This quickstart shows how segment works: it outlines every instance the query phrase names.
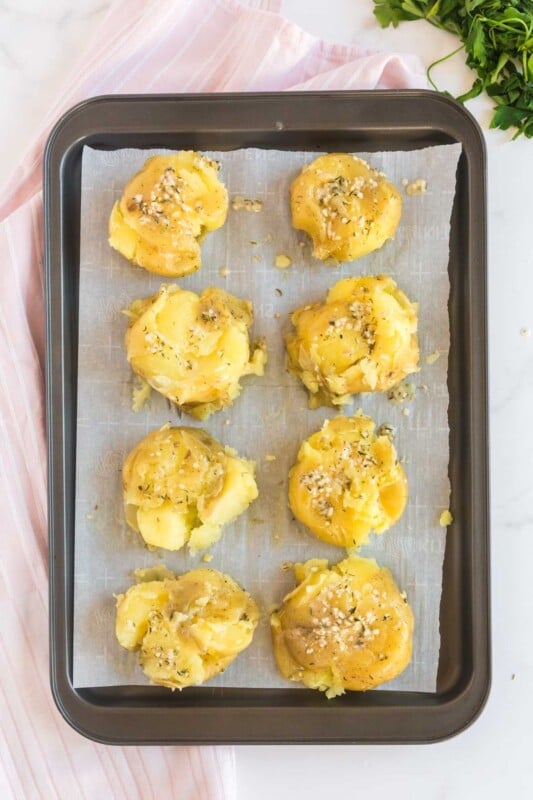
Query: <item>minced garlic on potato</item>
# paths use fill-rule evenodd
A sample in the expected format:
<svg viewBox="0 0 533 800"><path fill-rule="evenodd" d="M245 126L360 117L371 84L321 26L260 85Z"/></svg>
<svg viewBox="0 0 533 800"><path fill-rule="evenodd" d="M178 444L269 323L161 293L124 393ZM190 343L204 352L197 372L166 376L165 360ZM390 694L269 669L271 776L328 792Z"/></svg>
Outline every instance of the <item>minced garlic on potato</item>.
<svg viewBox="0 0 533 800"><path fill-rule="evenodd" d="M350 154L335 153L320 156L304 167L291 185L291 200L292 222L295 228L306 232L312 240L314 257L322 260L351 261L379 248L394 235L401 217L402 207L401 195L394 185L389 182L382 173L372 168L367 162Z"/></svg>
<svg viewBox="0 0 533 800"><path fill-rule="evenodd" d="M417 333L417 305L411 302L389 276L344 278L330 289L324 302L312 304L296 310L290 315L294 329L286 338L289 370L300 378L310 393L309 404L311 408L323 405L341 406L349 402L352 394L374 391L385 392L408 375L418 370L419 352Z"/></svg>
<svg viewBox="0 0 533 800"><path fill-rule="evenodd" d="M308 527L314 535L327 543L343 547L355 547L366 542L371 532L381 534L390 528L402 515L407 501L408 485L404 471L398 460L395 448L388 435L375 435L375 421L359 412L352 417L339 416L325 422L322 427L301 445L296 463L289 472L289 503L294 516Z"/></svg>
<svg viewBox="0 0 533 800"><path fill-rule="evenodd" d="M162 285L156 295L134 302L128 311L130 322L125 338L127 356L132 369L158 391L186 412L200 419L231 404L241 391L239 379L247 374L263 375L266 353L263 342L251 349L248 332L254 320L251 303L236 297L219 288L208 287L199 295L175 285Z"/></svg>
<svg viewBox="0 0 533 800"><path fill-rule="evenodd" d="M254 463L238 457L232 449L223 447L203 429L165 426L148 435L135 446L125 460L122 476L125 511L128 524L141 535L149 546L173 550L179 549L187 543L192 552L206 549L220 538L223 526L241 514L258 495L254 474Z"/></svg>
<svg viewBox="0 0 533 800"><path fill-rule="evenodd" d="M109 244L132 262L152 272L169 277L179 277L195 271L201 264L200 242L205 233L221 227L226 219L228 208L228 195L225 187L218 177L219 164L203 155L193 151L182 151L174 154L151 157L125 187L122 197L113 207L109 222Z"/></svg>
<svg viewBox="0 0 533 800"><path fill-rule="evenodd" d="M328 569L328 561L318 559L295 565L296 588L285 597L281 605L270 617L275 658L280 672L288 680L301 682L307 687L324 691L329 699L350 690L360 691L374 688L398 676L408 666L412 651L413 615L404 594L400 592L389 570L378 566L374 560L352 556Z"/></svg>
<svg viewBox="0 0 533 800"><path fill-rule="evenodd" d="M139 662L152 683L180 690L186 687L201 684L225 670L238 654L250 645L259 617L258 609L252 597L229 576L212 569L200 568L177 577L165 569L161 579L152 579L138 571L137 576L141 581L116 598L116 637L121 646L131 651L139 651Z"/></svg>

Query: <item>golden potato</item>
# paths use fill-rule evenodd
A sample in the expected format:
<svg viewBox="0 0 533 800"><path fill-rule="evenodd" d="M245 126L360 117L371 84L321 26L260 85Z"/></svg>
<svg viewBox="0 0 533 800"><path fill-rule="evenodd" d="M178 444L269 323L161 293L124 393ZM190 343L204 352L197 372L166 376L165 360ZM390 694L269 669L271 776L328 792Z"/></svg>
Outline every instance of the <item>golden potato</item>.
<svg viewBox="0 0 533 800"><path fill-rule="evenodd" d="M194 151L182 151L176 154L155 156L148 159L141 170L128 183L121 198L113 207L109 222L109 244L132 262L154 273L170 277L183 276L197 270L201 263L200 242L205 233L221 227L226 219L228 207L228 194L218 177L219 164Z"/></svg>
<svg viewBox="0 0 533 800"><path fill-rule="evenodd" d="M407 501L408 488L406 476L398 461L396 451L388 435L375 435L375 423L371 418L359 412L352 417L339 416L331 420L326 420L321 430L315 433L301 445L296 463L289 472L289 504L294 515L311 530L313 534L325 542L342 547L355 547L366 542L371 531L381 534L391 527L402 515Z"/></svg>
<svg viewBox="0 0 533 800"><path fill-rule="evenodd" d="M203 429L166 426L159 430L153 431L135 446L126 458L123 468L123 494L126 518L130 527L139 532L148 545L169 550L178 550L186 543L193 552L207 548L220 538L223 526L241 514L258 495L254 474L254 463L238 457L232 449L223 447Z"/></svg>
<svg viewBox="0 0 533 800"><path fill-rule="evenodd" d="M285 597L280 608L271 615L271 626L275 656L279 670L285 679L301 682L309 688L325 691L328 699L342 694L347 690L361 691L373 688L398 676L410 662L412 650L413 616L404 594L401 594L388 569L379 567L373 559L351 557L329 568L326 560L312 560L295 566L296 588Z"/></svg>
<svg viewBox="0 0 533 800"><path fill-rule="evenodd" d="M312 304L296 310L290 315L294 329L286 338L289 370L300 378L310 393L309 404L312 409L322 405L341 406L349 402L352 394L374 391L384 392L418 369L419 355L417 332L417 305L412 303L389 276L343 278L329 290L325 302Z"/></svg>
<svg viewBox="0 0 533 800"><path fill-rule="evenodd" d="M200 295L181 289L176 285L162 285L156 295L134 302L127 313L131 319L125 338L127 357L132 369L158 391L186 412L200 419L231 404L241 391L239 379L248 374L263 375L267 353L261 341L251 348L248 333L253 321L252 304L220 289L211 287L204 289Z"/></svg>
<svg viewBox="0 0 533 800"><path fill-rule="evenodd" d="M259 618L259 612L253 599L229 576L212 569L202 568L177 576L163 568L157 580L157 570L137 570L136 577L141 581L116 598L116 637L121 646L131 651L140 650L139 658L141 666L152 683L180 690L188 686L201 684L225 670L238 654L250 644Z"/></svg>
<svg viewBox="0 0 533 800"><path fill-rule="evenodd" d="M402 213L402 200L399 191L381 173L374 169L365 161L350 154L335 153L320 156L305 166L293 182L291 188L291 206L293 227L306 232L312 240L314 257L321 260L352 261L379 248L395 234Z"/></svg>

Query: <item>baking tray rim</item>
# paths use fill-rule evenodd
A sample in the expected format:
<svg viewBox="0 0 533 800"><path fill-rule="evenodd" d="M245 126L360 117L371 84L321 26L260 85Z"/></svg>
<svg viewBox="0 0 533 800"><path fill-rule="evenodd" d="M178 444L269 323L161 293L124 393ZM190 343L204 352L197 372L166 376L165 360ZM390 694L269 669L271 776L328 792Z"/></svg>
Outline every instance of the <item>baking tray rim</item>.
<svg viewBox="0 0 533 800"><path fill-rule="evenodd" d="M54 127L46 144L44 162L45 271L46 287L46 397L49 481L50 599L50 674L52 693L58 709L70 725L80 733L97 741L111 743L201 743L244 742L243 735L196 735L129 738L107 734L100 728L105 719L120 713L125 714L126 731L137 713L173 714L183 722L189 716L222 713L228 723L230 711L246 718L248 712L267 711L272 723L264 734L250 731L247 742L343 743L407 743L439 741L459 733L471 724L482 711L490 690L490 648L488 532L489 511L488 494L488 419L486 305L486 250L485 145L481 130L470 113L450 98L425 90L396 90L379 92L358 91L290 93L291 104L312 104L312 100L376 102L418 100L447 112L438 129L446 136L466 144L457 134L453 122L454 113L467 126L470 147L477 151L482 209L477 244L482 279L476 319L481 333L477 338L477 348L481 355L481 377L484 391L478 409L481 414L477 427L485 436L485 446L476 454L481 457L482 495L476 507L485 525L477 537L478 555L482 557L476 567L477 583L475 600L478 618L476 632L478 649L482 652L468 680L447 693L430 695L437 702L432 706L398 705L393 708L403 717L395 722L402 735L366 736L364 732L356 731L355 735L328 735L325 739L303 733L285 738L278 727L289 711L307 719L315 712L322 718L325 707L342 716L357 714L360 720L379 709L381 718L389 706L339 706L332 703L324 707L284 706L206 706L202 708L183 706L162 709L156 706L141 710L134 705L113 707L91 702L72 686L68 673L68 638L64 623L61 632L57 611L57 588L65 592L69 566L65 562L65 530L57 531L55 524L55 474L58 456L54 434L58 433L54 402L55 378L58 366L53 340L54 318L52 264L54 260L54 236L50 232L50 223L57 214L52 201L62 202L63 183L59 176L65 158L75 149L81 150L88 139L96 134L125 135L168 135L171 130L145 118L137 129L121 129L120 121L109 128L102 124L83 129L83 117L103 109L141 103L156 104L247 104L285 103L288 93L188 94L100 96L81 102L65 113ZM285 130L306 130L316 133L333 130L311 112L303 125L289 125ZM418 734L405 733L412 713L421 714L430 710L431 716ZM201 132L214 134L218 131L212 120L206 120ZM65 408L60 406L60 438L63 446ZM347 130L347 134L354 130L371 131L372 127L359 120L359 128ZM199 132L180 123L179 131L193 135ZM79 721L87 713L95 718L92 726ZM405 123L388 127L406 130L415 126ZM418 693L393 693L414 700ZM251 133L266 130L249 125L246 130ZM61 371L61 391L64 387L65 374ZM53 232L64 235L60 214L60 229ZM66 344L61 336L61 357ZM63 447L60 454L64 466L65 451ZM63 300L61 296L61 323L63 319ZM65 498L62 490L60 495L65 509ZM269 133L280 130L274 125ZM68 612L63 601L62 612ZM480 624L480 613L485 622Z"/></svg>

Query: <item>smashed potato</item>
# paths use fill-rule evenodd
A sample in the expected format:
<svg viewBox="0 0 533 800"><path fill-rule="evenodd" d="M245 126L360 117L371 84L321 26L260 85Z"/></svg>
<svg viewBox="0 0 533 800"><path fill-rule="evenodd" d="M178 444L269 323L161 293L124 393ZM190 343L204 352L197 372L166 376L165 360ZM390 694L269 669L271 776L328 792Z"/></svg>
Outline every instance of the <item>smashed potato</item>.
<svg viewBox="0 0 533 800"><path fill-rule="evenodd" d="M315 433L301 445L296 463L289 472L289 503L294 516L308 527L315 536L328 543L344 547L358 546L366 542L370 532L383 533L399 519L405 508L408 491L407 479L397 457L395 448L388 435L375 435L375 423L371 418L359 412L353 417L339 416L331 420L326 420L321 430Z"/></svg>
<svg viewBox="0 0 533 800"><path fill-rule="evenodd" d="M304 167L291 186L291 200L292 222L294 227L307 233L312 240L314 257L321 260L352 261L379 248L394 235L400 220L402 209L401 195L394 185L389 182L382 173L374 169L365 161L350 154L334 153L318 157Z"/></svg>
<svg viewBox="0 0 533 800"><path fill-rule="evenodd" d="M250 645L259 617L258 609L252 597L229 576L212 569L202 568L177 576L163 568L157 580L157 570L136 570L136 577L141 581L116 598L116 637L121 646L131 651L139 651L140 664L152 683L180 690L188 686L200 685L225 670L238 654Z"/></svg>
<svg viewBox="0 0 533 800"><path fill-rule="evenodd" d="M184 276L198 269L201 263L200 242L205 233L221 227L226 219L228 207L228 195L225 187L218 178L218 163L197 152L182 151L176 154L151 157L125 187L122 197L113 207L109 222L109 244L132 262L154 273L170 277Z"/></svg>
<svg viewBox="0 0 533 800"><path fill-rule="evenodd" d="M125 338L127 357L132 369L155 389L186 412L200 419L231 404L241 391L239 379L246 374L263 375L266 360L266 351L262 342L251 348L248 334L254 318L251 303L236 297L221 289L211 287L204 289L200 295L181 289L176 285L162 285L156 295L134 302L128 311L130 322Z"/></svg>
<svg viewBox="0 0 533 800"><path fill-rule="evenodd" d="M178 550L186 543L193 552L205 549L220 538L223 526L241 514L258 495L254 474L254 463L238 457L232 449L223 447L204 430L184 427L171 427L167 425L151 433L135 446L126 458L123 468L123 494L126 518L130 527L139 532L148 545L169 550Z"/></svg>
<svg viewBox="0 0 533 800"><path fill-rule="evenodd" d="M412 303L389 276L343 278L329 290L325 302L312 304L296 310L290 315L294 329L286 338L289 370L299 377L310 393L309 404L312 409L322 405L341 406L349 402L352 394L374 391L385 392L408 375L418 370L419 352L417 333L417 305Z"/></svg>
<svg viewBox="0 0 533 800"><path fill-rule="evenodd" d="M275 658L281 674L288 680L302 682L305 686L325 692L328 699L342 694L347 690L361 691L371 689L398 676L408 666L412 651L413 615L404 594L401 594L388 569L379 567L373 559L351 557L329 568L327 560L312 560L295 566L296 588L285 597L280 608L270 616Z"/></svg>

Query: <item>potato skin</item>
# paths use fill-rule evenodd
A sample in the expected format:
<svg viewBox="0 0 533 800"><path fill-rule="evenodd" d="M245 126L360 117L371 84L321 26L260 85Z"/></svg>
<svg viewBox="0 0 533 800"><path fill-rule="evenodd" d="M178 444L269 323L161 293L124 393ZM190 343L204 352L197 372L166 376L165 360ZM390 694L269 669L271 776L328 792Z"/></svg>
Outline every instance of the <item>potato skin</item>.
<svg viewBox="0 0 533 800"><path fill-rule="evenodd" d="M334 153L320 156L304 167L293 182L290 190L292 219L293 226L306 232L312 240L314 257L321 260L352 261L379 248L394 235L400 220L402 211L402 200L399 191L380 173L363 160L350 154Z"/></svg>
<svg viewBox="0 0 533 800"><path fill-rule="evenodd" d="M154 273L168 277L181 277L197 270L201 263L200 241L203 235L222 226L226 219L228 207L228 194L218 177L219 164L194 151L182 151L175 154L151 157L125 187L122 197L113 207L109 222L109 244L133 263Z"/></svg>
<svg viewBox="0 0 533 800"><path fill-rule="evenodd" d="M154 296L135 301L129 309L130 323L125 336L127 358L133 370L154 388L187 413L201 419L231 404L241 391L239 379L248 374L263 375L266 360L265 343L259 342L252 347L249 338L249 330L253 321L252 304L218 288L208 287L199 295L173 284L164 284Z"/></svg>
<svg viewBox="0 0 533 800"><path fill-rule="evenodd" d="M294 515L318 538L330 544L343 547L353 547L366 543L371 532L381 534L390 528L400 517L405 509L408 493L408 482L393 445L387 435L375 436L375 421L359 412L353 417L339 416L325 422L321 429L303 442L298 453L297 461L289 473L289 504Z"/></svg>
<svg viewBox="0 0 533 800"><path fill-rule="evenodd" d="M374 688L398 676L408 664L412 655L413 614L388 569L379 567L374 560L352 556L328 569L328 561L314 560L295 565L296 588L285 597L281 605L270 617L275 658L280 672L287 680L303 682L305 686L325 692L328 698L342 694L347 690L362 691Z"/></svg>
<svg viewBox="0 0 533 800"><path fill-rule="evenodd" d="M150 580L133 585L116 599L116 636L120 645L131 651L139 651L140 664L152 683L180 690L188 686L201 684L223 671L251 642L259 617L258 609L252 597L229 576L212 569L202 568L177 576L164 569L162 580ZM138 578L142 580L144 571L138 570Z"/></svg>
<svg viewBox="0 0 533 800"><path fill-rule="evenodd" d="M286 337L288 369L300 378L309 392L309 406L313 408L324 405L341 406L349 402L353 394L375 391L384 392L418 369L419 358L417 305L412 303L390 277L380 275L375 277L344 278L330 289L324 302L318 302L296 310L290 315L294 329Z"/></svg>
<svg viewBox="0 0 533 800"><path fill-rule="evenodd" d="M166 426L149 434L136 445L127 456L122 470L123 492L126 519L131 528L139 532L149 546L177 551L186 543L192 552L207 548L221 537L223 526L241 514L258 495L254 474L255 463L238 457L234 450L224 447L203 429Z"/></svg>

